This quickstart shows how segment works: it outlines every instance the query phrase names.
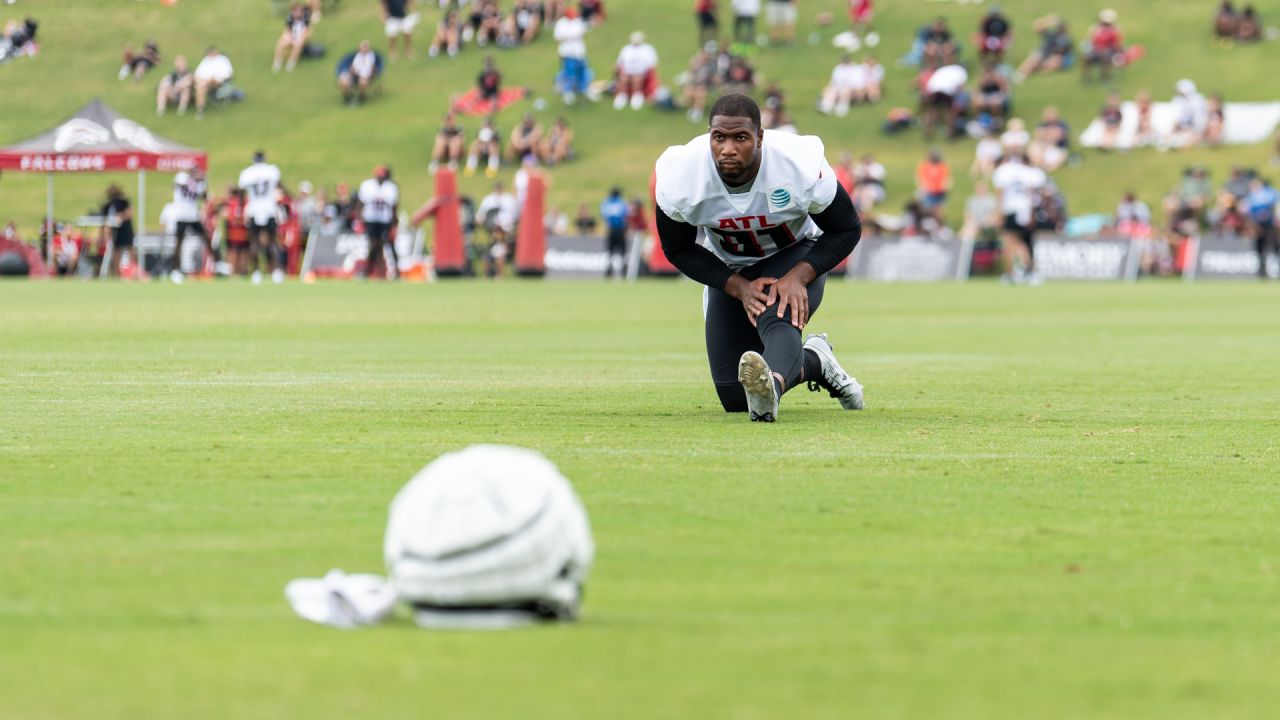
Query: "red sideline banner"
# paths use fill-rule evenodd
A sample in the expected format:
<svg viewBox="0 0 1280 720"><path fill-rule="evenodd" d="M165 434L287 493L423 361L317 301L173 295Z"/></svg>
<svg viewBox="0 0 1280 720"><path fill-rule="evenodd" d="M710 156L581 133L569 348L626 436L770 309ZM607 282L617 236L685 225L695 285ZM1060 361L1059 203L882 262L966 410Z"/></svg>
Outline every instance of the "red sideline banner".
<svg viewBox="0 0 1280 720"><path fill-rule="evenodd" d="M547 248L545 229L541 220L544 216L545 180L540 172L530 170L524 204L521 210L521 221L518 226L515 255L515 271L520 276L543 276L546 270L545 259Z"/></svg>
<svg viewBox="0 0 1280 720"><path fill-rule="evenodd" d="M649 185L649 194L650 204L653 209L649 220L650 234L654 241L649 263L649 267L652 274L662 276L672 276L681 274L668 259L662 249L656 221L658 209L655 190L656 186L656 169L651 174Z"/></svg>
<svg viewBox="0 0 1280 720"><path fill-rule="evenodd" d="M439 200L439 204L434 213L434 242L433 257L437 276L455 276L464 274L466 263L462 234L456 176L455 172L447 168L441 168L436 174L435 198Z"/></svg>

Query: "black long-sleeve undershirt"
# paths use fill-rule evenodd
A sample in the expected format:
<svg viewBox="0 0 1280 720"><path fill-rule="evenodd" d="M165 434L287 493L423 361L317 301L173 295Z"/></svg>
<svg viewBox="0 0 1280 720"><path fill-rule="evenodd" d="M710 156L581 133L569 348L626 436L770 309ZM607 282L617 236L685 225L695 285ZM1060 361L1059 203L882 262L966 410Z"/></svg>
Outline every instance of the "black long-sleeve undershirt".
<svg viewBox="0 0 1280 720"><path fill-rule="evenodd" d="M697 243L697 227L673 220L657 207L656 212L657 229L663 252L676 268L692 279L716 289L723 290L734 273L719 257ZM823 232L803 260L813 267L816 276L820 276L832 269L850 254L860 239L862 227L856 210L844 189L838 185L835 196L826 209L811 216L815 223Z"/></svg>

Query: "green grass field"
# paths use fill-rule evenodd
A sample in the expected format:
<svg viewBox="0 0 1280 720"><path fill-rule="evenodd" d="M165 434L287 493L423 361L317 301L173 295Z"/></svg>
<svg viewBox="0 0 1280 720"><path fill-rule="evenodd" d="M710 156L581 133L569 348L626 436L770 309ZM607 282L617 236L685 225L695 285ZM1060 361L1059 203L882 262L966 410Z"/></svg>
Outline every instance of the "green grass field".
<svg viewBox="0 0 1280 720"><path fill-rule="evenodd" d="M347 0L320 22L314 39L328 47L331 57L303 64L291 75L270 73L271 53L281 26L268 0L182 0L173 7L133 0L22 0L14 6L0 5L0 18L35 16L41 23L42 52L37 58L0 66L4 111L0 113L0 145L16 142L49 129L96 95L163 136L210 151L212 188L219 191L235 180L255 149L266 149L291 186L304 179L331 187L339 180L358 184L378 162L394 165L407 207L417 207L433 190L427 167L432 140L449 97L473 86L484 52L470 47L455 59L428 59L424 53L388 68L381 97L362 109L343 108L332 80L335 60L366 37L385 50L375 0ZM812 106L841 54L829 40L846 27L845 0L801 0L798 47L761 49L753 59L765 81L780 82L801 131L823 136L833 161L841 150L876 153L889 169L889 210L897 212L913 191L913 169L928 147L916 131L887 139L878 131L890 107L915 105L907 90L912 73L892 66L908 49L915 28L943 13L966 44L985 6L915 0L877 2L877 27L884 40L875 52L888 69L885 101L842 120L819 115ZM1129 98L1142 88L1167 101L1178 78L1193 77L1206 93L1222 92L1228 101L1276 101L1275 43L1226 49L1212 46L1209 36L1214 0L1109 0L1097 3L1021 0L1004 4L1015 26L1014 60L1021 61L1035 44L1030 21L1051 11L1064 14L1079 39L1101 6L1115 7L1129 41L1147 46L1147 57L1115 78L1113 87ZM596 207L610 184L620 184L630 194L643 194L654 160L666 146L683 142L702 131L679 113L613 111L606 102L565 107L550 90L557 62L555 43L546 36L530 47L494 53L507 85L531 87L548 105L538 115L544 123L564 112L577 130L580 159L554 170L550 201L570 212L580 201ZM1265 167L1272 156L1269 146L1240 146L1162 154L1149 149L1121 155L1084 151L1082 164L1056 173L1072 213L1111 212L1125 189L1134 188L1152 206L1173 187L1184 165L1207 165L1221 184L1231 164ZM198 57L211 42L221 46L235 63L237 82L249 94L246 101L196 121L191 117L154 117L155 73L143 84L115 80L124 44L137 46L150 37L158 40L167 62L177 53ZM661 76L669 85L695 51L692 0L608 0L609 21L588 37L589 60L597 75L607 72L632 30L644 29L661 56ZM1034 123L1046 105L1058 105L1076 133L1083 130L1103 102L1108 86L1081 84L1075 72L1035 78L1015 90L1016 113ZM34 235L45 209L45 176L6 173L0 179L0 225L13 218L26 235ZM134 196L137 183L131 174L57 178L57 216L71 220L100 203L107 181L119 182ZM955 218L971 185L965 172L974 156L972 141L943 146L958 176ZM167 178L153 175L149 184L147 221L154 226L171 193ZM1254 2L1266 24L1280 23L1280 0ZM507 131L533 103L525 101L500 114L499 126ZM464 192L480 197L489 185L480 177L463 182ZM434 0L419 1L428 27L439 17ZM833 12L836 22L825 29L815 24L819 12ZM721 2L722 27L729 27L728 2ZM473 137L478 118L463 123ZM514 168L506 167L501 176L509 181Z"/></svg>
<svg viewBox="0 0 1280 720"><path fill-rule="evenodd" d="M68 718L590 717L599 718L1268 718L1280 703L1280 539L1276 527L1280 395L1274 381L1280 338L1275 285L1055 284L1031 291L984 282L927 286L832 284L811 330L830 332L844 363L866 385L868 410L847 414L823 394L789 393L774 426L720 413L704 367L697 285L688 282L387 285L0 283L0 716L8 720ZM295 620L281 595L286 580L329 570L378 571L386 506L401 483L438 453L477 442L506 442L540 449L572 479L589 510L599 551L580 625L492 634L427 632L402 623L348 634Z"/></svg>

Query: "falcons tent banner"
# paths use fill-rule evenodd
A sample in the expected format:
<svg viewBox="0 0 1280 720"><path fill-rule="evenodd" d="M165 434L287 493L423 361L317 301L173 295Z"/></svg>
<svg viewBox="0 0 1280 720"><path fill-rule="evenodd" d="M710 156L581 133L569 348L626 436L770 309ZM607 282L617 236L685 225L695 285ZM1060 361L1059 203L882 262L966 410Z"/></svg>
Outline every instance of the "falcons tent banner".
<svg viewBox="0 0 1280 720"><path fill-rule="evenodd" d="M1138 273L1140 256L1140 244L1138 240L1113 235L1101 236L1068 237L1051 235L1037 235L1034 244L1034 262L1036 271L1045 279L1056 280L1112 280L1135 281Z"/></svg>
<svg viewBox="0 0 1280 720"><path fill-rule="evenodd" d="M1260 277L1259 259L1253 238L1228 235L1206 235L1194 241L1183 277L1188 281L1207 279L1253 280ZM1276 257L1270 254L1267 271L1270 277L1276 277Z"/></svg>
<svg viewBox="0 0 1280 720"><path fill-rule="evenodd" d="M967 241L937 241L919 238L900 238L885 236L865 236L859 241L848 262L846 278L882 282L930 282L968 279L973 245Z"/></svg>
<svg viewBox="0 0 1280 720"><path fill-rule="evenodd" d="M207 168L207 155L203 152L154 135L145 127L123 116L98 99L94 99L61 124L38 136L0 149L0 170L11 170L48 173L158 170L166 172L175 172L196 167Z"/></svg>

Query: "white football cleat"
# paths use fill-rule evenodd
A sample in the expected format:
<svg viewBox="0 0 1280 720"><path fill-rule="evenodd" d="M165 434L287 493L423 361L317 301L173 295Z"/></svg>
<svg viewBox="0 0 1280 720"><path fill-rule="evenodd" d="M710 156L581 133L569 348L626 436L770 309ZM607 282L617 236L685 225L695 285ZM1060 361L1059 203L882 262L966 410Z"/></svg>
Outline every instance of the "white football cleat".
<svg viewBox="0 0 1280 720"><path fill-rule="evenodd" d="M179 270L175 270L170 271L169 277L170 281L175 284L181 284L184 282L185 278L184 274Z"/></svg>
<svg viewBox="0 0 1280 720"><path fill-rule="evenodd" d="M280 269L277 269L271 272L271 279L274 284L280 284L284 283L285 279L285 275L284 271Z"/></svg>
<svg viewBox="0 0 1280 720"><path fill-rule="evenodd" d="M749 350L742 355L739 363L738 378L744 389L751 421L756 422L775 422L778 414L778 396L771 371L761 354Z"/></svg>
<svg viewBox="0 0 1280 720"><path fill-rule="evenodd" d="M824 333L809 336L804 343L804 348L811 350L817 354L821 362L822 374L822 381L809 380L809 389L814 392L821 387L828 390L830 395L838 399L842 407L847 410L861 410L864 406L863 387L840 366L834 355L833 348Z"/></svg>
<svg viewBox="0 0 1280 720"><path fill-rule="evenodd" d="M262 274L260 270L256 270L252 273L251 280L252 284L256 285L260 285L262 282Z"/></svg>

